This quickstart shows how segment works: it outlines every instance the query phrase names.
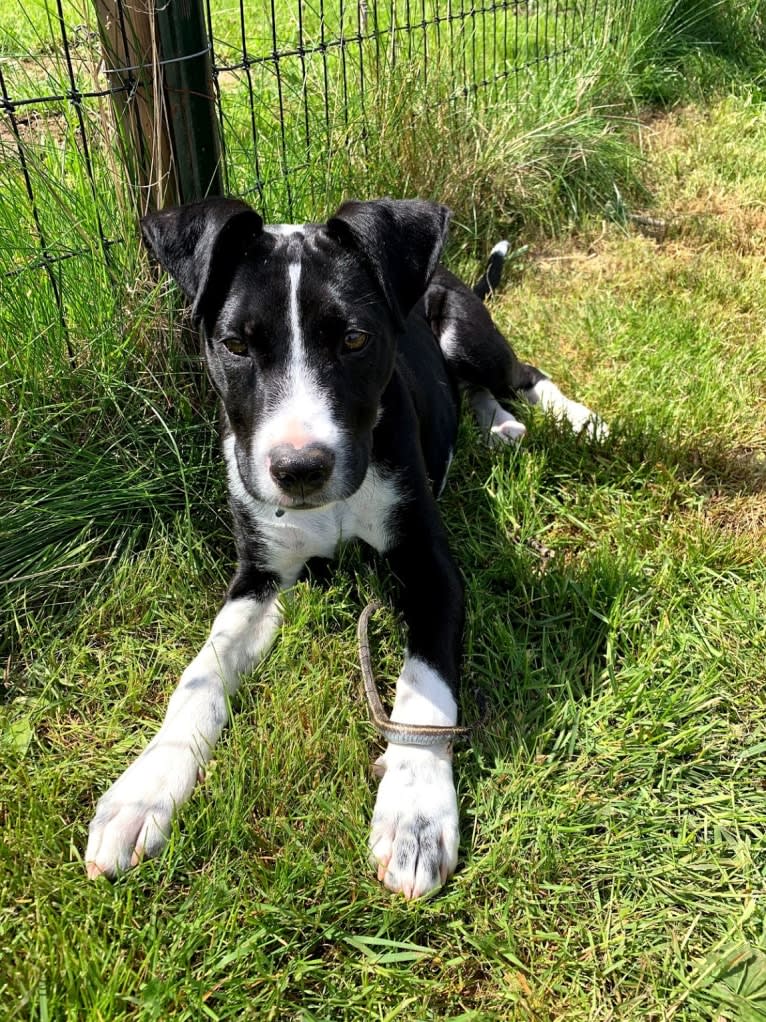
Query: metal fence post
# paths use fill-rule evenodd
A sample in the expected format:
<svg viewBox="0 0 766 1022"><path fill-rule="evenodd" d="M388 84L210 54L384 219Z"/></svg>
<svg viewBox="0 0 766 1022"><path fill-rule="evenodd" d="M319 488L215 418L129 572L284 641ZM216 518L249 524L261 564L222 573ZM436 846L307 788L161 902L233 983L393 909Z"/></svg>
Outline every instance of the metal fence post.
<svg viewBox="0 0 766 1022"><path fill-rule="evenodd" d="M155 7L164 75L165 95L171 129L179 196L182 201L195 201L210 195L220 195L222 190L221 148L212 77L212 58L201 0L166 0L160 5Z"/></svg>

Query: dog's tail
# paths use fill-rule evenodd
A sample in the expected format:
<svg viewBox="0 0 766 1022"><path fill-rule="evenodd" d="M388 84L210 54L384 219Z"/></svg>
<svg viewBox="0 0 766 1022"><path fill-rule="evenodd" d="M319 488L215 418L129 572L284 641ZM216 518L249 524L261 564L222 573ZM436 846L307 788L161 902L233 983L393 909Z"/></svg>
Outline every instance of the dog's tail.
<svg viewBox="0 0 766 1022"><path fill-rule="evenodd" d="M508 241L504 240L496 244L492 250L484 273L473 287L474 293L483 301L498 287L501 279L503 265L509 251L510 246Z"/></svg>

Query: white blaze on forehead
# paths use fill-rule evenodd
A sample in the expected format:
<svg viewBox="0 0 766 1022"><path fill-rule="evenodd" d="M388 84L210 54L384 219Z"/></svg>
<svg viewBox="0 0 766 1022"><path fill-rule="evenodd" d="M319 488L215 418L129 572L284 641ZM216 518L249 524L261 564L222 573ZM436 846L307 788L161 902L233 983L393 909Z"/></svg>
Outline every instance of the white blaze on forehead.
<svg viewBox="0 0 766 1022"><path fill-rule="evenodd" d="M303 270L299 252L287 263L286 274L287 295L285 331L287 346L287 354L283 377L277 393L253 437L251 453L253 468L264 492L278 492L269 472L269 452L276 446L287 443L299 448L315 442L327 446L338 456L342 438L342 432L334 417L329 395L321 384L315 368L309 364L300 299L300 292Z"/></svg>
<svg viewBox="0 0 766 1022"><path fill-rule="evenodd" d="M289 224L272 224L264 226L264 232L277 236L288 236L303 232L305 225Z"/></svg>
<svg viewBox="0 0 766 1022"><path fill-rule="evenodd" d="M287 325L289 354L279 400L272 414L264 425L264 430L272 439L272 445L282 442L292 443L296 447L308 443L322 443L331 446L338 441L339 431L333 419L329 396L320 385L316 371L309 363L303 327L299 296L302 273L301 261L297 260L288 263L288 306Z"/></svg>
<svg viewBox="0 0 766 1022"><path fill-rule="evenodd" d="M301 262L289 263L288 269L289 279L289 314L291 337L291 355L293 360L297 354L302 354L303 347L298 300L298 290L301 274Z"/></svg>

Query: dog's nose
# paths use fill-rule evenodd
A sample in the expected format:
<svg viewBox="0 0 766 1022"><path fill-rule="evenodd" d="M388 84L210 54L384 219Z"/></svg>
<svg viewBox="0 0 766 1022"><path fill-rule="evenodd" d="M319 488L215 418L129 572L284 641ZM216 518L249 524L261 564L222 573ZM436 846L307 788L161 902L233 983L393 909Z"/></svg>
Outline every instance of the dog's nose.
<svg viewBox="0 0 766 1022"><path fill-rule="evenodd" d="M298 448L290 444L279 444L269 451L269 469L272 477L282 491L287 495L305 497L320 490L330 477L335 463L335 456L332 450L321 444L311 444Z"/></svg>

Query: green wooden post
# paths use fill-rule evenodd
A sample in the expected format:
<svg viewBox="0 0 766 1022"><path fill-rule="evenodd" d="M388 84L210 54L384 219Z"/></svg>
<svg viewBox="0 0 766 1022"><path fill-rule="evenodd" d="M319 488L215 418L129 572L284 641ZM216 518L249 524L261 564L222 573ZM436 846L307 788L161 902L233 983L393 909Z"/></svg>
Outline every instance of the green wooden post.
<svg viewBox="0 0 766 1022"><path fill-rule="evenodd" d="M159 36L167 113L171 130L176 178L180 201L196 201L206 196L222 194L222 156L212 76L212 61L201 0L166 0L160 4L155 4L155 15Z"/></svg>

